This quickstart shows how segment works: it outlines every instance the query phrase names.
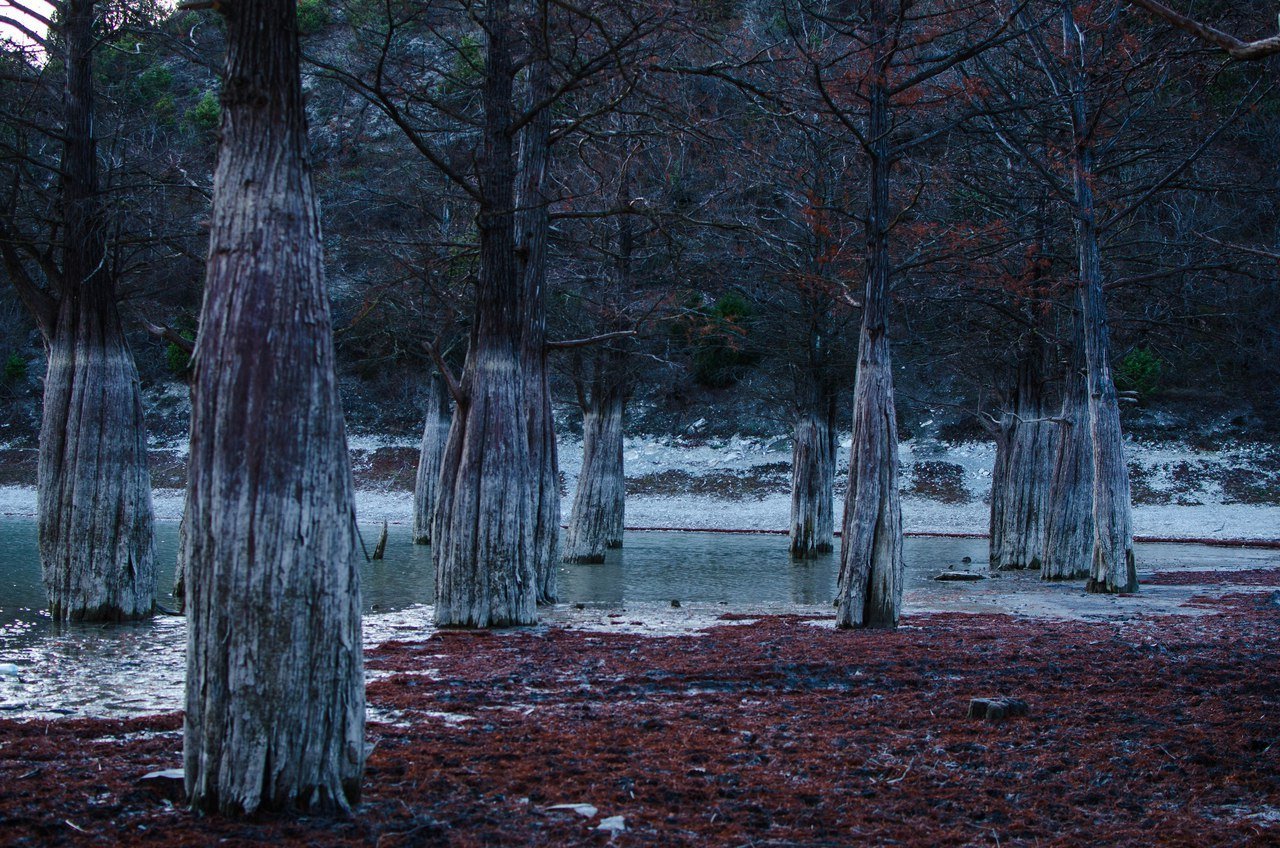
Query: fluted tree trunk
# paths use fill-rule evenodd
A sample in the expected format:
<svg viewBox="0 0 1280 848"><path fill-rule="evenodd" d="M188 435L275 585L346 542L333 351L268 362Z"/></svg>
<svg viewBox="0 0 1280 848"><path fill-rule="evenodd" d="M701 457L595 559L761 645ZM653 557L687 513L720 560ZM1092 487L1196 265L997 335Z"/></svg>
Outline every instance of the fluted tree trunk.
<svg viewBox="0 0 1280 848"><path fill-rule="evenodd" d="M1062 407L1055 439L1052 474L1046 516L1044 555L1041 571L1042 579L1051 581L1085 579L1089 576L1093 542L1092 482L1092 448L1088 417L1088 398L1084 372L1083 329L1077 309L1073 319L1074 333L1063 385Z"/></svg>
<svg viewBox="0 0 1280 848"><path fill-rule="evenodd" d="M415 484L414 499L413 540L415 544L431 544L432 515L435 508L441 467L451 421L449 400L443 379L439 373L434 370L429 378L424 427L420 448Z"/></svg>
<svg viewBox="0 0 1280 848"><path fill-rule="evenodd" d="M994 570L1040 569L1044 561L1045 530L1053 466L1053 453L1056 425L1049 419L1044 370L1045 346L1033 330L1019 360L1015 388L1010 398L1009 409L1003 413L998 424L996 460L992 478L990 525L990 567Z"/></svg>
<svg viewBox="0 0 1280 848"><path fill-rule="evenodd" d="M365 756L360 577L357 561L352 481L336 378L319 218L311 181L293 0L224 4L228 47L205 294L194 366L194 398L188 491L189 526L185 552L188 587L188 638L184 754L187 789L194 809L242 816L264 809L346 810L357 800Z"/></svg>
<svg viewBox="0 0 1280 848"><path fill-rule="evenodd" d="M616 387L608 387L589 399L583 411L583 460L565 538L564 561L579 563L604 563L606 550L620 548L623 544L625 509L625 473L623 460L625 393Z"/></svg>
<svg viewBox="0 0 1280 848"><path fill-rule="evenodd" d="M1110 346L1094 186L1097 181L1094 125L1085 96L1093 59L1083 33L1073 22L1071 4L1063 3L1064 32L1074 32L1070 47L1075 68L1071 103L1073 132L1072 163L1076 233L1080 277L1078 291L1083 328L1089 427L1092 446L1094 540L1088 591L1103 593L1131 593L1138 589L1132 537L1132 516L1129 474L1125 458L1117 392L1111 375Z"/></svg>
<svg viewBox="0 0 1280 848"><path fill-rule="evenodd" d="M855 386L849 485L844 509L836 623L839 628L890 628L898 626L903 588L902 527L898 478L898 450L888 320L890 197L890 97L887 85L891 57L886 10L883 3L874 3L871 15L871 43L878 45L874 67L868 79L868 124L864 152L868 159L867 246L867 276Z"/></svg>
<svg viewBox="0 0 1280 848"><path fill-rule="evenodd" d="M557 600L556 572L559 562L561 508L558 457L548 373L546 327L547 240L549 229L549 199L546 195L552 116L550 108L540 108L521 134L516 234L517 273L522 280L525 328L521 355L527 408L530 461L533 477L533 555L538 604L554 604ZM552 92L548 48L543 36L533 37L535 55L532 59L528 79L528 101L531 107L546 100ZM545 3L539 2L537 19L545 25L547 10Z"/></svg>
<svg viewBox="0 0 1280 848"><path fill-rule="evenodd" d="M4 262L18 294L38 322L46 347L48 363L42 412L37 483L38 535L42 574L54 620L115 621L144 618L153 614L156 579L150 480L147 465L145 426L137 371L118 316L113 262L108 254L94 131L95 105L93 66L95 36L93 0L71 0L62 7L66 54L60 200L61 267L45 266L46 290L29 275L5 231Z"/></svg>
<svg viewBox="0 0 1280 848"><path fill-rule="evenodd" d="M486 47L483 88L484 124L479 170L478 228L480 259L475 315L454 418L444 455L433 532L433 558L436 578L435 621L440 626L490 627L535 623L539 590L535 559L535 492L530 450L525 345L527 340L525 290L515 257L515 169L512 119L515 70L512 58L511 3L507 0L488 0L484 12Z"/></svg>
<svg viewBox="0 0 1280 848"><path fill-rule="evenodd" d="M790 536L789 550L793 559L810 559L832 551L834 547L834 512L833 495L836 466L836 434L834 397L825 402L815 402L798 411L793 428Z"/></svg>

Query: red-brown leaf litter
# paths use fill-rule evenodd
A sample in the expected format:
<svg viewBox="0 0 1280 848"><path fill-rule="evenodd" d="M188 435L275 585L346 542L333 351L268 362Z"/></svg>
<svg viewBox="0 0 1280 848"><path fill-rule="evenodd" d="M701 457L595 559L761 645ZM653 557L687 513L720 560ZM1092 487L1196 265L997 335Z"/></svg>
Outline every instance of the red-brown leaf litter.
<svg viewBox="0 0 1280 848"><path fill-rule="evenodd" d="M180 717L171 715L120 721L0 722L0 844L7 845L587 845L810 846L835 845L1280 845L1280 609L1266 592L1202 601L1204 615L1144 618L1118 624L947 614L912 616L895 632L836 632L829 623L784 616L725 622L701 635L655 637L553 629L499 634L447 633L419 642L387 643L369 655L372 752L361 806L351 820L265 816L248 822L196 817L137 781L146 771L180 766ZM969 698L997 695L1027 700L1030 714L997 722L965 719ZM593 817L548 808L566 803L591 804ZM623 817L625 832L596 829L614 815Z"/></svg>

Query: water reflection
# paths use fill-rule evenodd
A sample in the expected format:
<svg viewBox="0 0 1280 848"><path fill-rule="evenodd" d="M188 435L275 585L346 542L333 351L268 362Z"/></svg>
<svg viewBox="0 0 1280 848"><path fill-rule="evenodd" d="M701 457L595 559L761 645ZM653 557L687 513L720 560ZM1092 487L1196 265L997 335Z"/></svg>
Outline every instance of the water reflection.
<svg viewBox="0 0 1280 848"><path fill-rule="evenodd" d="M133 625L54 625L45 612L33 519L0 519L0 715L136 714L181 708L186 622L173 616ZM691 607L740 612L778 611L829 612L836 585L839 558L833 555L793 564L785 536L658 532L633 532L626 535L626 548L611 552L603 565L562 565L559 572L561 606L557 618L581 605L588 610L665 609L676 599L689 612ZM1028 612L1030 603L1084 595L1079 585L1042 584L1035 574L1013 574L974 583L939 583L932 579L940 570L987 570L985 539L907 538L905 548L907 606L993 612ZM366 564L362 569L366 645L390 638L417 638L429 628L433 578L429 548L412 544L407 526L391 529L385 560ZM1280 564L1280 551L1163 544L1139 546L1140 574L1160 570L1259 568ZM157 527L161 604L169 605L177 543L177 523L162 522ZM1141 593L1148 602L1172 591L1155 587ZM1090 604L1101 609L1114 605L1114 599L1090 596ZM376 538L379 527L365 526L365 538Z"/></svg>

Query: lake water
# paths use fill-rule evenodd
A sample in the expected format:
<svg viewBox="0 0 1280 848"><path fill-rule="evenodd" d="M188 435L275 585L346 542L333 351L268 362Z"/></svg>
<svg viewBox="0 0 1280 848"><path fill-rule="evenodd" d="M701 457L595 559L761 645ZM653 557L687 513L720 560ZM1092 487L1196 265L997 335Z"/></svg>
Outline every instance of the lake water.
<svg viewBox="0 0 1280 848"><path fill-rule="evenodd" d="M5 518L0 519L0 664L14 664L19 674L0 674L0 715L28 717L67 715L127 715L181 708L186 623L181 618L162 616L150 622L131 625L55 625L45 611L33 519ZM708 622L721 612L830 612L838 568L833 555L798 565L789 559L785 536L711 533L629 532L624 549L612 553L604 565L562 565L559 576L561 604L545 617L559 624L593 616L604 624L620 624L634 616ZM905 543L907 609L951 609L1042 613L1046 604L1090 605L1102 615L1124 615L1115 598L1084 596L1078 584L1041 584L1036 574L1016 573L973 583L944 583L932 579L943 570L987 571L986 539L908 538ZM429 630L433 582L429 548L412 544L407 526L392 527L385 560L363 566L366 644L421 635ZM1279 551L1157 544L1139 546L1140 570L1280 567ZM157 526L161 605L170 606L178 523L161 521ZM1143 604L1185 598L1186 589L1151 587L1143 590ZM361 529L370 548L380 528L366 525ZM671 600L680 600L681 610L672 609Z"/></svg>

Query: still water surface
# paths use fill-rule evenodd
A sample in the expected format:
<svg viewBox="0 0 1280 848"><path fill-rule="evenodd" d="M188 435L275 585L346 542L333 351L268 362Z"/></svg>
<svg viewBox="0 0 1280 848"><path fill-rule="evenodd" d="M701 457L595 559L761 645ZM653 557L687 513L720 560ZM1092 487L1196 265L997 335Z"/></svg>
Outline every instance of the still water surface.
<svg viewBox="0 0 1280 848"><path fill-rule="evenodd" d="M0 716L125 715L180 708L185 646L185 624L181 618L162 616L151 622L126 626L54 625L45 611L33 519L1 518L0 523L0 669ZM686 608L709 604L722 611L821 611L835 594L837 559L830 555L808 563L791 563L785 536L709 533L629 532L624 549L611 553L605 565L562 565L559 577L562 610L668 609L674 599ZM392 527L385 560L362 566L366 644L421 634L430 618L421 608L433 599L433 579L429 548L412 544L407 526ZM1032 573L976 583L943 583L932 580L941 570L987 570L986 539L908 538L905 543L906 592L914 602L949 602L1001 592L1079 593L1079 587L1040 583ZM1167 569L1214 569L1280 565L1280 551L1230 550L1192 545L1141 545L1139 563ZM157 523L160 603L170 607L178 527L176 522ZM371 544L379 528L365 525L362 534Z"/></svg>

